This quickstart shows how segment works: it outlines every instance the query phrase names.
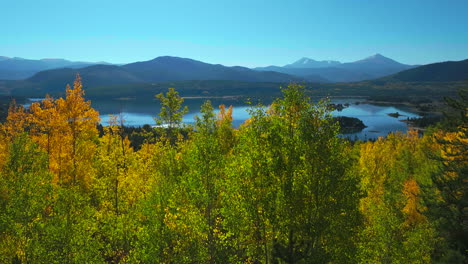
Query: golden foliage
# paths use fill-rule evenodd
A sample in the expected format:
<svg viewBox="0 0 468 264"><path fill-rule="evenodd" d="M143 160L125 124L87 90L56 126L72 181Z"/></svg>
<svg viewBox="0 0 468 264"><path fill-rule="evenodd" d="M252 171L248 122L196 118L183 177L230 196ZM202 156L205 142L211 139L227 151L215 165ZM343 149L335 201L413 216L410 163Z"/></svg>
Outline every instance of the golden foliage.
<svg viewBox="0 0 468 264"><path fill-rule="evenodd" d="M232 114L233 110L233 106L231 104L229 107L227 111L226 112L226 108L224 104L222 104L219 106L220 112L219 110L217 122L218 126L221 126L226 123L231 124L233 119Z"/></svg>
<svg viewBox="0 0 468 264"><path fill-rule="evenodd" d="M402 211L406 217L404 224L406 227L413 226L419 223L425 222L426 218L422 213L425 209L421 207L419 202L420 198L420 189L418 183L413 179L409 179L404 182L404 186L402 192L406 199L406 203Z"/></svg>
<svg viewBox="0 0 468 264"><path fill-rule="evenodd" d="M2 126L2 131L4 135L11 139L17 135L23 133L29 125L29 121L28 114L22 105L17 105L14 100L10 105L6 122Z"/></svg>
<svg viewBox="0 0 468 264"><path fill-rule="evenodd" d="M12 136L22 132L28 127L32 139L49 154L49 167L51 171L55 175L54 182L59 183L77 183L78 180L83 186L87 186L90 180L89 176L92 169L91 162L94 151L95 145L93 141L97 136L97 132L96 125L99 121L99 113L91 107L90 101L85 101L80 76L77 75L73 88L67 85L66 94L66 98L60 98L55 100L49 96L40 102L36 102L32 103L28 112L22 108L13 104L10 109L7 121L3 128L6 135Z"/></svg>

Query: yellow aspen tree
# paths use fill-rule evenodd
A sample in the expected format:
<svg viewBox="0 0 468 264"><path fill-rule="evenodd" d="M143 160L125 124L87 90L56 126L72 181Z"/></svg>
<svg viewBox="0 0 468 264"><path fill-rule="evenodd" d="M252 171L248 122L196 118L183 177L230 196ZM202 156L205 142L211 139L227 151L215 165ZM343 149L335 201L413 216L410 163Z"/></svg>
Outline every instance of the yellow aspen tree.
<svg viewBox="0 0 468 264"><path fill-rule="evenodd" d="M232 104L227 110L224 104L219 106L220 112L219 110L218 117L216 123L218 129L216 133L218 141L220 145L221 150L223 154L227 154L231 150L234 145L236 140L235 135L235 131L232 127L232 123L233 119L232 115L233 109Z"/></svg>
<svg viewBox="0 0 468 264"><path fill-rule="evenodd" d="M89 184L92 168L91 164L93 155L95 150L98 133L96 126L99 121L99 113L91 107L91 102L84 99L84 92L81 81L81 77L77 75L72 89L68 84L66 90L66 99L60 98L56 101L57 109L61 122L64 122L64 132L62 136L61 144L59 144L59 163L61 174L64 173L68 179L64 179L74 185L79 183L85 187ZM67 170L62 170L62 167Z"/></svg>
<svg viewBox="0 0 468 264"><path fill-rule="evenodd" d="M422 213L426 209L421 206L420 201L420 189L418 184L415 179L409 179L404 182L403 192L402 190L404 196L406 200L406 203L402 211L405 215L405 219L404 224L405 227L409 227L417 225L418 223L422 223L426 221L426 217Z"/></svg>
<svg viewBox="0 0 468 264"><path fill-rule="evenodd" d="M9 145L13 142L15 138L23 133L29 125L29 115L22 105L17 105L14 99L9 106L8 115L5 123L0 124L0 168L5 163L8 158L9 149Z"/></svg>
<svg viewBox="0 0 468 264"><path fill-rule="evenodd" d="M7 136L11 139L17 135L18 135L25 131L29 124L29 116L27 112L22 105L16 105L16 101L12 101L9 108L6 122L2 126L2 130L3 134Z"/></svg>
<svg viewBox="0 0 468 264"><path fill-rule="evenodd" d="M61 146L64 135L67 133L65 119L59 113L54 99L47 95L43 101L32 103L30 107L30 119L31 125L30 134L33 140L48 153L48 165L50 171L57 175L60 170L59 162L60 154L59 150ZM57 182L58 178L55 177L54 181Z"/></svg>

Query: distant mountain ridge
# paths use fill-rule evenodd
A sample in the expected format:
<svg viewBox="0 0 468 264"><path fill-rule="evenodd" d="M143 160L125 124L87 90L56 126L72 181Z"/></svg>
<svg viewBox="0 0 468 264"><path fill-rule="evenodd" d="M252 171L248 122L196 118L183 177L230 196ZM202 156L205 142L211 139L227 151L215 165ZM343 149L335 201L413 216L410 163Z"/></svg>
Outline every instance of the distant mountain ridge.
<svg viewBox="0 0 468 264"><path fill-rule="evenodd" d="M331 82L350 82L374 79L396 73L403 70L409 69L416 66L403 64L377 53L377 54L368 57L354 62L344 63L337 61L318 61L305 57L291 64L286 65L282 67L278 66L258 67L253 69L260 71L275 71L299 76L309 80L310 76L314 78L322 78Z"/></svg>
<svg viewBox="0 0 468 264"><path fill-rule="evenodd" d="M290 64L282 66L273 66L253 68L258 72L267 72L272 71L288 75L294 75L296 79L322 83L335 82L350 82L375 79L415 67L397 62L380 54L376 54L355 62L343 63L339 61L329 60L318 61L310 58L304 57ZM121 65L127 72L126 77L117 77L116 78L126 78L130 74L137 75L128 79L140 79L144 81L159 81L182 80L206 78L206 80L217 80L222 79L231 80L274 81L283 80L285 76L281 77L272 73L256 74L249 72L247 67L231 67L227 72L225 66L218 64L210 64L186 58L162 56L152 60ZM12 58L0 56L0 80L15 80L26 79L41 71L54 69L67 68L77 69L99 64L112 65L104 62L76 62L63 59L47 59L33 60L16 57Z"/></svg>
<svg viewBox="0 0 468 264"><path fill-rule="evenodd" d="M162 91L168 87L183 87L184 94L192 96L209 95L223 96L228 95L243 95L270 96L277 92L276 88L292 81L304 83L295 76L273 72L258 72L242 67L227 67L215 64L209 64L189 59L173 57L159 57L153 60L129 64L121 66L111 65L95 65L79 69L68 68L43 71L26 80L8 81L0 81L0 92L7 95L33 97L43 96L48 93L52 95L63 95L65 85L72 83L76 73L80 73L83 79L83 83L88 95L100 97L142 97L146 98ZM467 83L468 77L468 60L454 62L446 62L430 64L402 71L398 73L369 81L349 83L309 83L308 86L326 93L336 95L353 95L386 94L391 95L395 93L400 94L432 95L436 94L446 96L454 93L456 88ZM323 74L334 75L348 70L334 67L314 69ZM214 77L213 72L224 78L236 79L242 79L247 81L223 80L202 80ZM290 70L298 74L306 74L308 69L295 68ZM200 80L174 80L186 78L191 79L195 71ZM283 80L279 82L262 82L270 79ZM349 70L350 75L355 74ZM192 73L184 74L188 71Z"/></svg>
<svg viewBox="0 0 468 264"><path fill-rule="evenodd" d="M0 80L19 80L28 78L41 71L52 69L63 68L80 68L92 65L103 64L110 65L110 63L104 62L89 62L71 61L63 59L55 59L49 58L37 60L26 59L18 57L8 58L10 57L0 56Z"/></svg>
<svg viewBox="0 0 468 264"><path fill-rule="evenodd" d="M102 85L123 84L134 84L158 82L177 81L214 80L222 80L252 82L274 82L278 83L299 82L304 82L303 78L282 73L267 71L260 72L244 67L237 66L229 67L218 64L210 64L186 58L163 56L152 60L132 63L120 66L114 65L94 65L76 69L70 68L64 68L48 70L39 72L27 79L18 81L12 84L13 89L33 90L44 93L53 93L59 91L63 91L64 86L68 83L72 83L77 73L81 75L85 87L93 87Z"/></svg>
<svg viewBox="0 0 468 264"><path fill-rule="evenodd" d="M28 94L41 95L58 93L63 92L65 85L72 83L77 73L81 75L86 89L105 86L126 87L128 93L132 93L130 87L139 86L151 88L153 84L159 83L209 81L222 82L225 87L227 82L270 83L308 82L328 84L324 83L343 83L367 80L372 84L396 82L456 82L468 79L468 61L436 63L417 67L402 64L378 54L375 55L352 63L342 63L337 66L318 68L285 67L271 66L261 70L254 70L239 66L228 67L220 64L211 64L187 58L164 56L150 60L120 65L93 65L80 68L63 68L41 71L24 80L0 81L0 92L7 94L28 96ZM306 65L315 62L308 60L302 60L297 64ZM386 72L391 72L388 76L377 78L373 77ZM59 64L62 60L51 59ZM118 95L120 91L110 91ZM23 60L18 58L14 60Z"/></svg>

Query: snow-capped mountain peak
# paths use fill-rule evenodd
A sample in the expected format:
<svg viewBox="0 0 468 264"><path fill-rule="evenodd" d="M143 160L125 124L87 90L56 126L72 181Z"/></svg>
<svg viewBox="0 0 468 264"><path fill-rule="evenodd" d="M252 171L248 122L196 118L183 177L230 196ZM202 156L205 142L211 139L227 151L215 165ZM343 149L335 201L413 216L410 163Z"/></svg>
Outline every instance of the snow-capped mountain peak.
<svg viewBox="0 0 468 264"><path fill-rule="evenodd" d="M316 61L316 60L305 57L303 57L295 62L284 66L286 68L319 68L335 66L341 64L340 62L336 61L327 60L323 61Z"/></svg>

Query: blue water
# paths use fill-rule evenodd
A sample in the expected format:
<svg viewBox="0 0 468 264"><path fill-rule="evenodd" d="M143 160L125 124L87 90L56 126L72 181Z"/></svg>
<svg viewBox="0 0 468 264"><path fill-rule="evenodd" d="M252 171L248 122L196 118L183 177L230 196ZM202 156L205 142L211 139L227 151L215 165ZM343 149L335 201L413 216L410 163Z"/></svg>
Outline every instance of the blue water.
<svg viewBox="0 0 468 264"><path fill-rule="evenodd" d="M331 102L337 104L339 103L344 104L348 102L349 106L341 111L333 111L332 116L346 116L359 118L368 127L357 133L342 135L351 139L358 138L362 140L370 139L374 139L380 136L385 136L389 133L399 131L405 132L408 129L406 123L400 121L408 118L419 117L419 115L402 106L377 105L369 104L355 104L363 99L354 98L348 98L346 99L332 99ZM92 102L92 107L100 112L101 123L107 126L110 114L121 116L124 120L124 124L128 126L142 126L146 124L155 125L154 117L159 113L160 106L158 101L154 100L141 101L129 100L97 100ZM212 99L212 105L217 109L220 104L233 105L233 126L237 127L250 117L249 112L250 107L244 101L224 98L225 99ZM183 118L184 124L193 124L195 115L200 115L199 108L205 99L186 99L184 105L189 106L189 111ZM387 114L398 112L403 116L396 118L388 116Z"/></svg>
<svg viewBox="0 0 468 264"><path fill-rule="evenodd" d="M142 126L146 124L155 125L156 123L154 119L155 115L148 113L122 112L121 114L117 113L112 113L112 115L122 116L125 125L130 126ZM245 106L241 106L237 107L233 107L233 127L239 127L244 121L250 117L248 111L249 107ZM200 112L196 111L187 113L183 118L183 123L188 124L195 124L195 115L201 116ZM101 115L100 116L102 125L107 125L109 120L110 115ZM219 111L219 110L216 111L216 115ZM96 107L97 110L100 107Z"/></svg>
<svg viewBox="0 0 468 264"><path fill-rule="evenodd" d="M374 139L380 136L385 136L389 133L399 131L404 132L408 130L407 124L400 121L408 118L421 117L417 114L410 111L407 107L401 106L378 105L368 104L362 104L356 105L355 102L360 100L352 99L348 99L344 100L331 100L335 103L350 103L349 107L342 110L341 112L337 111L332 112L332 116L345 116L359 118L367 127L360 132L351 134L344 135L353 139L356 137L362 140L370 139ZM388 116L388 113L394 113L397 112L401 115L397 118Z"/></svg>

